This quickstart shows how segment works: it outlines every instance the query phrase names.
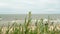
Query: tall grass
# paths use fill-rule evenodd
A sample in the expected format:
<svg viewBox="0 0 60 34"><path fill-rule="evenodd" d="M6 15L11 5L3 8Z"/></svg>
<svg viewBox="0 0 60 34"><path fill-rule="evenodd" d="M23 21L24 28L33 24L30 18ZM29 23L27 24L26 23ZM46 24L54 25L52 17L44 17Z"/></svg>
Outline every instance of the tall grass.
<svg viewBox="0 0 60 34"><path fill-rule="evenodd" d="M29 12L28 17L28 19L26 16L25 21L23 24L19 24L16 22L14 22L11 26L8 22L8 26L6 27L7 29L4 34L55 34L60 34L60 30L57 30L57 26L56 25L54 26L52 22L52 26L54 27L53 30L49 30L50 27L49 24L50 26L49 22L50 24L49 20L50 20L48 16L48 20L44 25L43 20L45 19L41 18L39 21L38 18L34 24L36 25L34 25L35 27L32 27L31 23L32 25L32 21L31 14L32 16L31 12ZM0 34L3 34L2 32L4 32L3 29L4 28L0 26ZM34 30L32 29L34 28Z"/></svg>

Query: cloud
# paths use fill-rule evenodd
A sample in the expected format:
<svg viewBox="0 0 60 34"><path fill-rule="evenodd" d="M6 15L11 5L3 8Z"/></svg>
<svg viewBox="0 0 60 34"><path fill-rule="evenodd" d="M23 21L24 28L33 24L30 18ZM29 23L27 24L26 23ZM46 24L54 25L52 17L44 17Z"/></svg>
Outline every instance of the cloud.
<svg viewBox="0 0 60 34"><path fill-rule="evenodd" d="M11 13L18 13L16 14L21 13L21 10L23 14L25 12L23 11L28 12L30 10L34 13L48 13L53 12L53 14L55 10L57 12L58 11L59 13L60 9L60 0L0 0L0 13L4 13L4 12ZM3 12L1 12L1 11L2 11Z"/></svg>

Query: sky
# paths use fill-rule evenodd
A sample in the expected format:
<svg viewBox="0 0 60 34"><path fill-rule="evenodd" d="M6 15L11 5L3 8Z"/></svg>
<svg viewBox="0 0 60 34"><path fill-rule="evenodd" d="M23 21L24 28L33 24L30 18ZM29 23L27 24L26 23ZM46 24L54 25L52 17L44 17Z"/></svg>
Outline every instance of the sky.
<svg viewBox="0 0 60 34"><path fill-rule="evenodd" d="M30 10L32 13L33 14L60 14L60 0L0 0L0 14L25 14L29 12Z"/></svg>

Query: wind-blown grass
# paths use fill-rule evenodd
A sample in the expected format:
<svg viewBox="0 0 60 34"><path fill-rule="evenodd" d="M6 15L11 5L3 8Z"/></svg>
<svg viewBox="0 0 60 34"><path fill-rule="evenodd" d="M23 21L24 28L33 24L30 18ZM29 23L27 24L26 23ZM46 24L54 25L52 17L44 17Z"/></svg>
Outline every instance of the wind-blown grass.
<svg viewBox="0 0 60 34"><path fill-rule="evenodd" d="M39 21L38 18L34 24L36 24L34 26L36 27L32 27L31 23L32 24L31 12L29 12L28 16L28 20L27 18L25 18L25 22L23 24L19 24L16 22L14 22L11 26L8 22L8 26L6 27L7 29L5 32L6 33L1 33L5 31L3 31L3 27L0 27L0 34L60 34L60 30L57 30L56 26L57 28L56 24L55 27L52 22L52 26L54 27L53 30L49 30L50 25L49 27L49 25L50 21L49 23L49 18L48 16L48 20L44 25L43 20L43 19L42 17ZM35 29L32 29L33 28Z"/></svg>

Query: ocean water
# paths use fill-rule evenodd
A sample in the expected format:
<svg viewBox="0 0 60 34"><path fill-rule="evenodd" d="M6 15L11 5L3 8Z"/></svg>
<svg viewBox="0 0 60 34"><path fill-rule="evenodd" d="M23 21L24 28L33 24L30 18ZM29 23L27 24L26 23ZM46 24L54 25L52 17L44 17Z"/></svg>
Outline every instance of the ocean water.
<svg viewBox="0 0 60 34"><path fill-rule="evenodd" d="M15 19L16 21L17 19L18 23L23 23L26 16L27 19L28 15L26 14L0 14L0 25L7 24L9 23L7 22L11 22L12 23ZM58 19L60 20L60 14L32 14L31 18L34 20L37 19L42 19L40 18L47 19L48 19L48 15L50 19L55 19L53 20ZM19 22L19 20L20 20L20 21Z"/></svg>
<svg viewBox="0 0 60 34"><path fill-rule="evenodd" d="M24 20L26 16L27 17L29 16L25 14L0 14L0 20L6 21L18 19L16 20ZM49 15L49 18L54 19L52 18L56 19L60 19L60 14L32 14L31 18L32 16L32 19L37 19L44 18L48 18ZM1 20L1 18L2 18L2 19Z"/></svg>

